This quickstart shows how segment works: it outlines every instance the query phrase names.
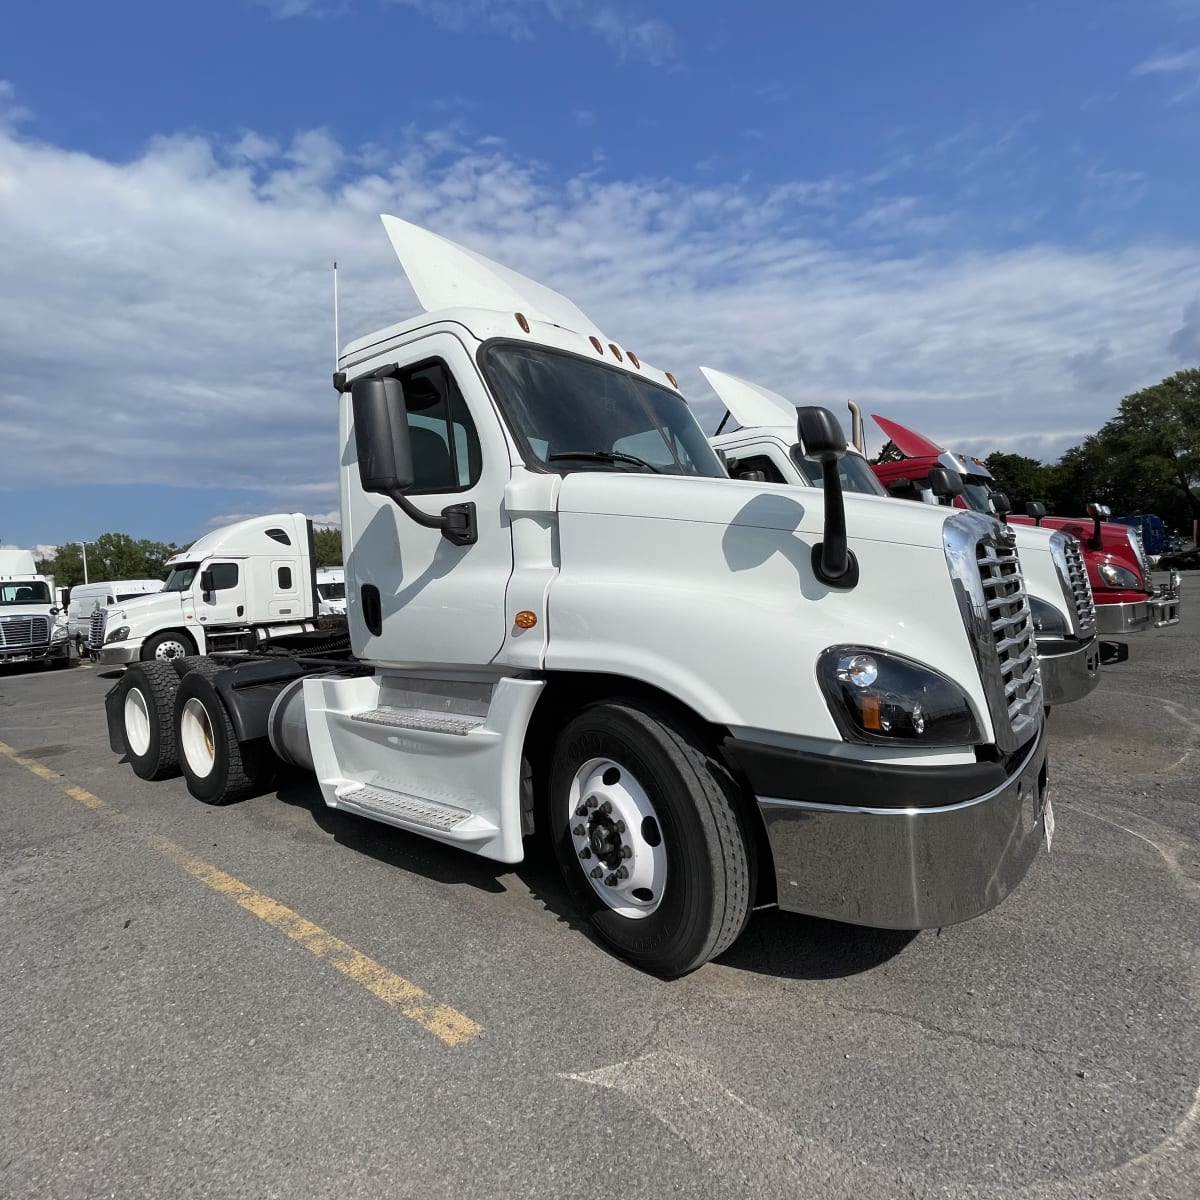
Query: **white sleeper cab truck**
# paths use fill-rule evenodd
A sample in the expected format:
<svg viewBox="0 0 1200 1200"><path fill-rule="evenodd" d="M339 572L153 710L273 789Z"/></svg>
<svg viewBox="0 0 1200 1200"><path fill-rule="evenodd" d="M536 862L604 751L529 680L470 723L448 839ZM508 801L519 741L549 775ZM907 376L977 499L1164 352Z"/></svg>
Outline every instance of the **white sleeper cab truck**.
<svg viewBox="0 0 1200 1200"><path fill-rule="evenodd" d="M1025 526L1012 526L1008 532L1016 547L1028 595L1039 658L1044 703L1048 707L1085 698L1099 683L1101 654L1093 599L1078 540L1066 533ZM712 444L725 456L734 477L765 482L820 485L821 464L804 455L796 440L795 409L783 395L714 368L701 367L702 373L740 429L711 438ZM843 490L878 496L889 495L860 452L850 445L838 468ZM962 480L954 471L933 470L929 487L914 497L937 505L941 496L962 492Z"/></svg>
<svg viewBox="0 0 1200 1200"><path fill-rule="evenodd" d="M64 667L70 663L70 647L65 616L59 604L53 577L39 574L32 552L12 546L0 546L0 665L27 662L38 662L54 667Z"/></svg>
<svg viewBox="0 0 1200 1200"><path fill-rule="evenodd" d="M313 770L325 803L507 864L520 861L535 826L547 835L578 910L619 955L662 976L682 975L731 946L757 903L859 924L913 929L967 920L995 906L1021 881L1050 825L1042 700L1030 612L1010 533L990 517L841 492L837 468L846 440L827 409L801 410L798 437L823 470L825 489L732 482L671 377L608 338L566 297L402 220L383 220L424 313L349 344L339 360L339 473L351 651L340 659L267 657L134 666L105 699L112 746L146 779L181 770L194 797L220 805L265 787L275 759Z"/></svg>
<svg viewBox="0 0 1200 1200"><path fill-rule="evenodd" d="M82 658L90 646L93 621L99 611L160 591L164 585L162 579L140 579L96 582L76 585L71 591L67 609L69 637Z"/></svg>
<svg viewBox="0 0 1200 1200"><path fill-rule="evenodd" d="M311 524L301 512L252 518L215 530L167 561L169 576L156 594L137 597L93 613L89 645L103 665L127 664L141 660L167 661L219 651L244 651L294 640L297 646L313 648L341 630L318 618Z"/></svg>
<svg viewBox="0 0 1200 1200"><path fill-rule="evenodd" d="M316 575L316 588L319 599L319 614L323 616L344 616L346 611L345 573L342 567L317 568Z"/></svg>

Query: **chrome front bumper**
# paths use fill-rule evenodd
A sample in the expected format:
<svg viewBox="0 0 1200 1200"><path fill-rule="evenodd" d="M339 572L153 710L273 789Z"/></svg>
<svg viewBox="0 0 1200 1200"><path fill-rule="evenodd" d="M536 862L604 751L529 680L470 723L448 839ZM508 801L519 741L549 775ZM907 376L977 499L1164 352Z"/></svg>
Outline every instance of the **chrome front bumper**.
<svg viewBox="0 0 1200 1200"><path fill-rule="evenodd" d="M757 795L773 856L779 908L860 925L905 929L938 927L972 919L999 904L1023 879L1044 836L1047 789L1045 726L1043 721L1015 771L989 792L940 806L870 807ZM825 789L836 792L834 776L844 771L842 794L888 802L888 792L875 790L885 775L900 779L907 768L885 768L843 760L827 764ZM921 772L930 781L924 795L937 799L938 767ZM957 780L983 768L939 768L942 773L958 772ZM1004 769L993 764L990 769L1002 777Z"/></svg>
<svg viewBox="0 0 1200 1200"><path fill-rule="evenodd" d="M1094 638L1089 642L1061 652L1054 652L1053 643L1039 643L1038 648L1044 700L1046 707L1072 702L1086 697L1099 684L1101 659L1099 640Z"/></svg>
<svg viewBox="0 0 1200 1200"><path fill-rule="evenodd" d="M1095 608L1098 631L1103 634L1124 634L1141 631L1152 626L1162 627L1178 623L1180 615L1180 598L1177 588L1158 589L1147 600L1117 604L1096 603Z"/></svg>
<svg viewBox="0 0 1200 1200"><path fill-rule="evenodd" d="M124 665L138 661L140 656L141 642L134 643L126 642L103 646L98 649L92 651L93 657L97 658L100 664L105 666Z"/></svg>

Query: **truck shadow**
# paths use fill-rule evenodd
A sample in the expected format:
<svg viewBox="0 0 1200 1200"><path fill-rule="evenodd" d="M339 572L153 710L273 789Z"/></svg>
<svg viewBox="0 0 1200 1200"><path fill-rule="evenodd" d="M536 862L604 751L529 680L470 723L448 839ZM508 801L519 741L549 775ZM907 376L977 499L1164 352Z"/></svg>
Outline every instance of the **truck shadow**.
<svg viewBox="0 0 1200 1200"><path fill-rule="evenodd" d="M515 866L494 862L388 825L326 806L311 775L284 769L276 781L275 796L287 806L308 810L316 826L340 845L395 868L416 874L436 883L466 887L497 896L526 891L552 917L608 952L605 945L576 913L551 852L539 837L526 840L527 858ZM872 970L899 954L916 936L916 932L865 928L763 908L754 912L745 933L718 961L723 967L758 975L801 980L838 979Z"/></svg>

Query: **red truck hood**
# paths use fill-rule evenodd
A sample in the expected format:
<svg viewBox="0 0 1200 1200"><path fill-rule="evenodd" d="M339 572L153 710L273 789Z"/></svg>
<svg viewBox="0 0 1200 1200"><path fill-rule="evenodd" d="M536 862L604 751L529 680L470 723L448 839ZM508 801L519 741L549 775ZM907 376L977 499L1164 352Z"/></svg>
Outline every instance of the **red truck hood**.
<svg viewBox="0 0 1200 1200"><path fill-rule="evenodd" d="M904 456L913 458L928 457L936 458L944 452L944 448L905 426L877 414L871 414L874 421Z"/></svg>

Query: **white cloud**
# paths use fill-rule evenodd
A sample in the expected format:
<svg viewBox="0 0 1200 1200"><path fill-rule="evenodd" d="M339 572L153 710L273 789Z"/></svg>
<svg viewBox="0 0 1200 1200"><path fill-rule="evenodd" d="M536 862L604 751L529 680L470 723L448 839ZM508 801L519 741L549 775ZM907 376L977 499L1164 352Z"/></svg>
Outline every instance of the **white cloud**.
<svg viewBox="0 0 1200 1200"><path fill-rule="evenodd" d="M709 429L720 413L696 370L702 362L735 371L802 400L842 407L848 396L970 450L1007 445L1051 456L1110 416L1121 395L1191 363L1200 281L1200 247L1149 241L1111 249L1082 250L1042 243L1000 251L947 252L939 239L863 244L851 226L879 200L852 181L799 181L774 187L604 178L590 171L558 182L536 165L445 131L414 134L401 146L360 151L311 130L281 148L244 131L225 144L192 137L162 137L132 161L112 162L0 130L0 481L7 485L135 482L221 486L259 491L263 510L294 508L336 518L336 443L330 263L340 262L343 341L413 313L416 307L377 221L379 211L393 211L468 244L571 295L613 337L681 378Z"/></svg>
<svg viewBox="0 0 1200 1200"><path fill-rule="evenodd" d="M1133 70L1134 76L1163 75L1173 79L1183 76L1186 82L1171 93L1170 102L1174 104L1187 100L1200 93L1200 45L1184 50L1161 50L1136 65Z"/></svg>

